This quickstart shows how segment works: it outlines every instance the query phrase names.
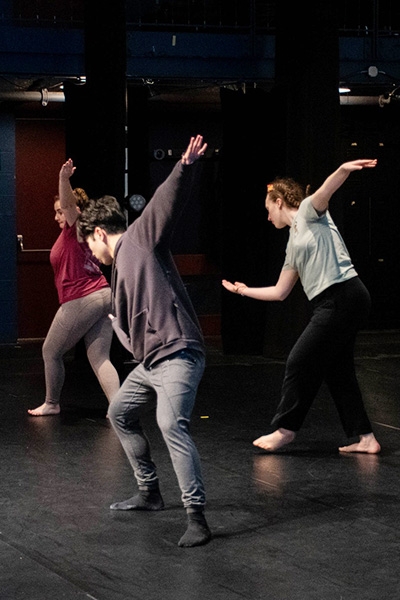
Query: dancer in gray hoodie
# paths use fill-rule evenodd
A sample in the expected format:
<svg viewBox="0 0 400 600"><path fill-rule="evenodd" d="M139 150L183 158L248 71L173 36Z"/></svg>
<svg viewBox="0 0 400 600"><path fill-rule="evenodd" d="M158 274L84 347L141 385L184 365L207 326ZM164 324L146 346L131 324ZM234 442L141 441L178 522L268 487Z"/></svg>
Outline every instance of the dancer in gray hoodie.
<svg viewBox="0 0 400 600"><path fill-rule="evenodd" d="M133 469L138 486L138 492L126 501L113 503L110 508L114 510L161 510L164 506L155 464L152 459L148 440L141 427L140 412L150 402L156 402L156 418L169 452L180 488L182 501L187 513L188 527L177 545L187 547L206 544L212 537L204 515L205 495L199 456L189 430L189 426L198 386L204 371L205 361L204 340L195 312L176 267L170 249L170 243L174 228L190 196L195 162L204 154L207 146L199 135L190 139L188 147L165 182L161 184L139 218L126 229L126 218L115 198L108 196L90 202L79 217L79 230L95 256L104 264L112 264L113 313L110 317L115 331L121 342L133 355L138 364L129 374L110 404L108 415Z"/></svg>

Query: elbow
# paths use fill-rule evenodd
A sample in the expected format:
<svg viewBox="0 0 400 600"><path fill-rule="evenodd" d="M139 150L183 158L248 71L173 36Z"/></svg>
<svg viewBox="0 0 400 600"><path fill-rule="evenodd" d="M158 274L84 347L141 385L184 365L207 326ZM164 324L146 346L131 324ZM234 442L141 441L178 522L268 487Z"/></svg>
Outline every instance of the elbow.
<svg viewBox="0 0 400 600"><path fill-rule="evenodd" d="M290 292L286 290L284 290L279 292L278 292L276 296L276 300L280 302L283 302L288 296Z"/></svg>

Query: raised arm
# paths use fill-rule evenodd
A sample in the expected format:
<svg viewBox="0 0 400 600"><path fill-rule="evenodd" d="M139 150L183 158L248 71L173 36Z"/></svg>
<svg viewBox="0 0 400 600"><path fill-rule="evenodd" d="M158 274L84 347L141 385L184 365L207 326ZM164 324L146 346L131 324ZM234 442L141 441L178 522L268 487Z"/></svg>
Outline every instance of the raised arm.
<svg viewBox="0 0 400 600"><path fill-rule="evenodd" d="M75 171L76 167L74 167L72 159L68 159L61 167L59 175L59 191L60 207L64 214L69 227L73 225L77 219L79 212L76 204L76 200L70 181L71 177Z"/></svg>
<svg viewBox="0 0 400 600"><path fill-rule="evenodd" d="M278 281L274 286L251 288L240 282L232 283L226 280L222 280L222 285L229 291L244 296L259 300L268 301L282 301L286 299L292 290L298 279L298 275L297 271L290 269L285 269L281 271Z"/></svg>
<svg viewBox="0 0 400 600"><path fill-rule="evenodd" d="M185 206L192 197L193 176L196 166L190 166L203 156L207 146L200 134L195 137L191 137L188 146L170 174L164 182L159 185L150 201L144 209L142 214L134 223L137 240L140 244L153 247L161 243L164 247L168 247L177 221Z"/></svg>
<svg viewBox="0 0 400 600"><path fill-rule="evenodd" d="M311 199L312 204L316 211L322 213L328 209L330 199L333 194L347 179L351 172L364 169L365 168L374 168L377 163L377 159L360 159L344 163L334 172L330 175L312 196Z"/></svg>

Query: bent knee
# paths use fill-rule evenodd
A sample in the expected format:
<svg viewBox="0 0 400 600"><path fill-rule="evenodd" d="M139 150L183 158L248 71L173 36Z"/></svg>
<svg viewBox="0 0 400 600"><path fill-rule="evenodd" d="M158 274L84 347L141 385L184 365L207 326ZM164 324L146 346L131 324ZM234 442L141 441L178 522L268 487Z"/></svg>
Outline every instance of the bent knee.
<svg viewBox="0 0 400 600"><path fill-rule="evenodd" d="M42 347L42 359L46 362L53 360L62 360L65 352L67 352L62 350L64 349L59 348L52 343L51 342L47 343L45 341Z"/></svg>
<svg viewBox="0 0 400 600"><path fill-rule="evenodd" d="M127 409L125 405L121 403L115 397L111 401L109 405L107 415L112 425L117 428L124 429L133 429L136 427L139 420L139 416L137 411L132 409L131 410Z"/></svg>
<svg viewBox="0 0 400 600"><path fill-rule="evenodd" d="M158 426L164 438L174 438L179 437L182 435L186 435L189 431L189 422L184 419L158 419Z"/></svg>

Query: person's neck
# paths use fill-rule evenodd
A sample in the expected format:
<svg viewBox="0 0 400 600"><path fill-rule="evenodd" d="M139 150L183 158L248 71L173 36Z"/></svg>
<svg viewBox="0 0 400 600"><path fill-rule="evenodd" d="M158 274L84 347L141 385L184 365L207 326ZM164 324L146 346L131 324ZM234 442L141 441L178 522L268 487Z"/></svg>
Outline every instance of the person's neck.
<svg viewBox="0 0 400 600"><path fill-rule="evenodd" d="M296 217L298 210L297 208L289 208L291 209L287 209L286 216L288 226L291 227L294 219Z"/></svg>
<svg viewBox="0 0 400 600"><path fill-rule="evenodd" d="M112 234L107 236L107 242L112 258L114 258L115 252L115 248L117 243L123 234L124 233L119 233L117 234Z"/></svg>

